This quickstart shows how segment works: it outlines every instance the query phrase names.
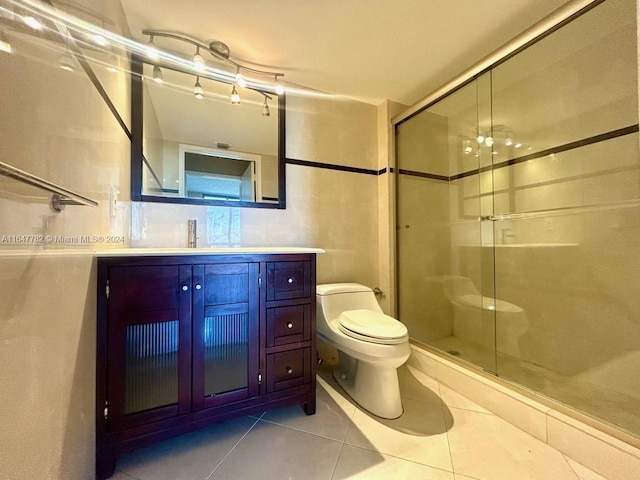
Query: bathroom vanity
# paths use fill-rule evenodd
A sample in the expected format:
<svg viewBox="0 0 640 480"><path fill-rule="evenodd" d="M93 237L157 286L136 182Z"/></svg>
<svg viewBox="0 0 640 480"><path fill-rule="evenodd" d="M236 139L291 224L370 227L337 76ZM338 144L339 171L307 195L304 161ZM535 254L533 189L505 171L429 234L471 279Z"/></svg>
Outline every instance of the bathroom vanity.
<svg viewBox="0 0 640 480"><path fill-rule="evenodd" d="M98 252L98 296L96 428L96 478L108 478L113 472L117 457L123 452L234 417L299 403L308 415L315 413L316 355L315 255L323 250L303 248L224 248L220 249L129 249Z"/></svg>

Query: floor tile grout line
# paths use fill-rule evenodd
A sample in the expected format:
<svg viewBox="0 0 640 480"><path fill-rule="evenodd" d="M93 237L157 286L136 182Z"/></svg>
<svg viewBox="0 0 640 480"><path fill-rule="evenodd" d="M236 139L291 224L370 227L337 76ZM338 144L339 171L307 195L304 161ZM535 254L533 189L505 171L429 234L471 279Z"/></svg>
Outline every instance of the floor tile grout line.
<svg viewBox="0 0 640 480"><path fill-rule="evenodd" d="M451 444L448 433L449 431L447 427L447 422L445 412L445 408L449 409L451 408L443 404L441 407L441 414L443 419L443 423L445 428L445 436L447 443L451 465L451 471L455 477L455 470L452 453L451 448ZM441 390L438 388L439 392ZM439 383L438 386L439 388Z"/></svg>
<svg viewBox="0 0 640 480"><path fill-rule="evenodd" d="M333 438L316 433L311 432L303 430L302 429L283 424L275 422L270 420L260 419L260 421L273 425L281 427L290 429L298 432L307 434L327 440L333 441L335 442L342 443L342 441L338 439Z"/></svg>
<svg viewBox="0 0 640 480"><path fill-rule="evenodd" d="M237 447L244 439L253 429L258 423L264 415L265 413L264 411L259 418L255 419L255 417L250 417L256 420L247 431L236 443L210 473L205 480L209 480L215 472L226 460Z"/></svg>
<svg viewBox="0 0 640 480"><path fill-rule="evenodd" d="M441 467L435 466L430 464L418 462L418 461L405 458L392 454L382 452L378 450L373 450L369 448L358 445L347 443L344 444L347 446L370 452L376 453L383 456L389 457L416 465L430 468L434 469L448 473L454 474L454 471Z"/></svg>
<svg viewBox="0 0 640 480"><path fill-rule="evenodd" d="M345 445L344 441L341 445L340 450L337 456L331 473L330 480L334 480L336 470Z"/></svg>
<svg viewBox="0 0 640 480"><path fill-rule="evenodd" d="M568 460L566 455L562 453L561 454L564 460L570 469L574 474L575 475L577 480L580 480L581 477L580 476L576 471Z"/></svg>

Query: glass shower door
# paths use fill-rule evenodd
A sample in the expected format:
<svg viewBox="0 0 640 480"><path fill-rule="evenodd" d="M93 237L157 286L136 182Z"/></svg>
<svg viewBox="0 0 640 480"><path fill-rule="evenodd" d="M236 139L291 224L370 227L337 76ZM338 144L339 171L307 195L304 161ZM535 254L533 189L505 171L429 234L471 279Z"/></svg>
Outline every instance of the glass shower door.
<svg viewBox="0 0 640 480"><path fill-rule="evenodd" d="M433 105L396 126L397 172L397 289L398 317L407 325L411 339L418 344L432 346L464 360L472 362L491 372L495 372L495 321L493 308L493 230L491 221L479 221L493 214L490 83L488 76L481 76Z"/></svg>
<svg viewBox="0 0 640 480"><path fill-rule="evenodd" d="M630 0L601 3L586 14L492 69L494 123L503 125L495 140L499 153L495 169L496 191L504 191L500 203L496 192L496 269L498 374L503 377L640 436L640 377L636 374L640 360L639 312L640 260L639 230L640 220L640 177L638 131L638 82L636 4Z"/></svg>

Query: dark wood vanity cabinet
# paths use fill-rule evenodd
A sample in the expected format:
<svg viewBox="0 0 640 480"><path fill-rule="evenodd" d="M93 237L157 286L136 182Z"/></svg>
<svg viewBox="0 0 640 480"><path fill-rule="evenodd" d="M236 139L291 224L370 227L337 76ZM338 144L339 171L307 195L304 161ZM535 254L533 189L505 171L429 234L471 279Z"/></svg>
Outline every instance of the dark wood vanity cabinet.
<svg viewBox="0 0 640 480"><path fill-rule="evenodd" d="M107 256L98 258L98 296L96 438L96 478L108 478L113 472L117 457L123 452L234 417L292 404L301 404L307 414L315 414L315 254L294 254L247 255Z"/></svg>

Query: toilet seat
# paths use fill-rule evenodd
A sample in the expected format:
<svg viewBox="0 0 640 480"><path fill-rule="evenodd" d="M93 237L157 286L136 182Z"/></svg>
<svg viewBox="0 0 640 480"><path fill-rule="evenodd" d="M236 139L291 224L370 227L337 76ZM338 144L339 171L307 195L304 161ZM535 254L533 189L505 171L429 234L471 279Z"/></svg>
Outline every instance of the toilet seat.
<svg viewBox="0 0 640 480"><path fill-rule="evenodd" d="M395 344L400 344L407 341L408 332L406 326L394 318L386 315L382 313L364 309L344 311L338 318L338 327L341 332L353 338L373 343L390 345Z"/></svg>

